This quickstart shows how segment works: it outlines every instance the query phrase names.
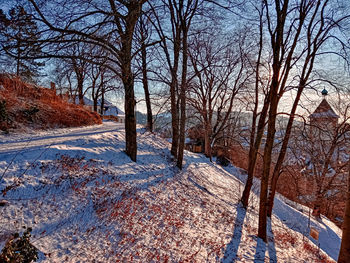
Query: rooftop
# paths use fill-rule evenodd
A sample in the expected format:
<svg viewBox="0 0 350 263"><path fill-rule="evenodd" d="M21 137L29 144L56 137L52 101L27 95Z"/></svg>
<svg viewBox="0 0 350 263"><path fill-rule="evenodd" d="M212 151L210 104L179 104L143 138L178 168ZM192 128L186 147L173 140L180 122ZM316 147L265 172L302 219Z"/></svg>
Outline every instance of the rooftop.
<svg viewBox="0 0 350 263"><path fill-rule="evenodd" d="M339 117L334 111L327 101L328 100L324 99L322 101L316 109L309 117L310 118L320 118L324 117L335 118L339 118Z"/></svg>

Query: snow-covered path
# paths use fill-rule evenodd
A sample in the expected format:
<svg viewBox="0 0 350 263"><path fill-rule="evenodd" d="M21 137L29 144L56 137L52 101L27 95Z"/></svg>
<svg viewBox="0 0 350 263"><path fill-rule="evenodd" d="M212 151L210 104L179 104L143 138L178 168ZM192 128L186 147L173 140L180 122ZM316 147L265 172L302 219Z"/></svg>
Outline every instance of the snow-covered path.
<svg viewBox="0 0 350 263"><path fill-rule="evenodd" d="M101 134L112 132L123 129L124 125L119 123L111 122L104 122L104 125L97 125L85 127L75 128L65 128L61 129L37 132L33 132L29 134L17 134L9 136L7 135L0 135L0 154L3 153L7 154L19 151L28 151L36 149L55 145L64 144L76 141L80 139L85 139Z"/></svg>

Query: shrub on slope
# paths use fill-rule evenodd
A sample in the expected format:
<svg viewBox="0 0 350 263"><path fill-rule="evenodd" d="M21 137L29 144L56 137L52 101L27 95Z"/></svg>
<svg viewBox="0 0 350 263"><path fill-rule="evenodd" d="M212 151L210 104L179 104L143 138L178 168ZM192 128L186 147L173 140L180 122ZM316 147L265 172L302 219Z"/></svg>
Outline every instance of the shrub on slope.
<svg viewBox="0 0 350 263"><path fill-rule="evenodd" d="M30 126L34 128L74 127L97 124L101 124L101 119L99 115L84 108L70 103L56 94L55 90L40 87L26 83L17 77L5 74L0 74L0 130L7 130L10 128L19 128L22 126Z"/></svg>

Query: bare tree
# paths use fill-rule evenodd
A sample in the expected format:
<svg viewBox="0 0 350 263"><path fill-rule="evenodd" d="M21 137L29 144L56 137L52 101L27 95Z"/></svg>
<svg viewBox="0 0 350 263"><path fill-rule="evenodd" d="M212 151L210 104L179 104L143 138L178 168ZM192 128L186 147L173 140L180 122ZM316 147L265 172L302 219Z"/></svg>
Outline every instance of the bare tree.
<svg viewBox="0 0 350 263"><path fill-rule="evenodd" d="M41 36L40 31L32 16L23 6L18 5L10 9L8 19L1 9L0 14L0 49L14 62L16 75L24 78L28 81L34 81L35 78L39 76L39 70L46 64L33 58L41 53L40 45L37 44ZM8 66L7 70L9 70Z"/></svg>
<svg viewBox="0 0 350 263"><path fill-rule="evenodd" d="M341 120L338 124L338 117L331 109L323 112L315 112L310 115L310 123L302 125L304 127L294 127L294 133L291 139L291 143L288 147L289 159L294 161L294 166L299 167L300 175L303 180L298 184L305 184L303 188L304 195L309 196L308 201L312 202L314 210L313 214L319 217L321 212L327 215L332 213L328 208L332 203L336 202L336 195L342 196L345 192L343 186L347 171L348 163L349 134L350 130L348 122L349 118L349 106L346 98L338 111L341 115ZM322 107L328 104L324 99L318 107Z"/></svg>
<svg viewBox="0 0 350 263"><path fill-rule="evenodd" d="M104 102L105 94L110 91L115 90L117 87L113 84L117 81L115 77L109 69L106 66L102 61L100 65L96 64L92 64L88 73L90 84L87 90L91 95L93 102L93 108L96 113L99 103L101 108L100 114L103 115L104 111Z"/></svg>
<svg viewBox="0 0 350 263"><path fill-rule="evenodd" d="M258 13L258 46L256 60L254 64L254 58L250 65L251 68L254 68L255 77L254 86L254 97L248 100L249 105L253 100L252 119L249 143L248 168L248 173L247 178L241 200L241 202L244 208L247 208L251 189L253 185L253 181L255 168L260 147L266 123L266 118L269 107L269 101L268 90L264 91L264 86L268 87L271 80L269 76L268 79L264 81L260 74L266 74L266 71L263 71L264 64L262 56L264 45L264 36L263 38L264 30L264 18L265 6L262 1L261 6L255 8ZM260 96L261 92L264 97L263 105L261 110L259 113L259 103L261 99Z"/></svg>
<svg viewBox="0 0 350 263"><path fill-rule="evenodd" d="M234 107L234 101L238 93L243 87L245 82L249 76L245 67L245 57L243 52L244 38L240 34L226 43L224 35L215 34L211 36L198 34L193 39L189 50L191 65L194 75L189 88L189 104L195 109L204 130L205 155L211 159L212 153L212 145L222 134L226 130L232 115L232 111Z"/></svg>
<svg viewBox="0 0 350 263"><path fill-rule="evenodd" d="M327 1L267 1L263 1L264 9L259 9L264 15L270 43L267 49L272 58L272 63L271 79L265 99L262 113L265 113L268 107L267 118L267 127L266 140L263 151L263 169L261 180L258 236L266 241L266 236L268 193L270 172L272 165L272 151L275 143L276 123L278 108L280 100L285 93L293 87L297 87L297 94L302 93L313 70L313 64L316 56L324 53L319 51L330 38L329 37L333 29L346 18L343 16L337 17L331 10ZM300 74L295 78L291 78L292 69L300 69L301 66ZM293 102L295 107L297 107L300 96L298 94ZM292 108L290 121L292 125L294 118L294 114ZM288 133L286 133L286 144L288 141ZM258 146L260 140L256 140ZM252 152L256 155L256 149Z"/></svg>
<svg viewBox="0 0 350 263"><path fill-rule="evenodd" d="M50 37L50 41L56 41L60 43L80 41L99 46L108 53L109 68L122 80L125 94L125 109L126 119L125 123L126 137L126 154L134 161L136 161L137 150L136 135L135 99L134 92L134 75L132 69L132 60L137 50L133 50L133 45L135 26L141 14L143 5L147 0L137 0L125 1L109 0L108 3L100 3L81 1L68 1L63 4L57 4L57 11L63 11L60 13L48 9L44 2L39 2L39 0L29 0L36 13L34 18L46 29L57 34ZM81 5L78 12L73 6L77 4ZM54 17L48 15L53 13ZM83 13L79 10L85 10Z"/></svg>
<svg viewBox="0 0 350 263"><path fill-rule="evenodd" d="M297 89L296 95L294 99L292 108L289 115L289 119L278 158L272 175L271 186L269 192L267 215L270 217L272 213L273 204L278 178L281 172L281 168L285 157L290 136L296 112L301 96L311 78L314 70L314 64L316 57L329 52L329 48L324 47L329 39L333 37L334 32L339 26L343 20L348 19L348 16L340 16L338 17L328 10L329 6L328 1L321 3L320 1L314 4L304 2L300 9L299 13L302 20L305 16L306 37L300 39L299 44L304 42L304 47L300 47L300 51L296 50L293 54L302 57L302 59L297 60L299 65L300 69L300 75L298 76ZM278 96L280 97L283 95L284 89L280 89ZM302 33L302 29L300 28L300 34Z"/></svg>
<svg viewBox="0 0 350 263"><path fill-rule="evenodd" d="M148 71L148 56L147 47L149 43L150 35L152 34L151 29L151 24L149 20L149 16L144 14L139 21L138 26L138 32L139 36L141 61L142 81L145 98L147 113L147 118L146 129L151 132L153 131L153 117L151 101L150 94L149 86Z"/></svg>
<svg viewBox="0 0 350 263"><path fill-rule="evenodd" d="M181 170L183 159L183 153L185 142L186 105L187 78L188 56L188 37L192 21L202 1L196 0L182 0L178 1L170 0L163 0L162 3L166 10L166 15L170 17L170 22L164 22L159 14L155 16L155 21L153 24L161 40L160 44L164 54L166 62L166 65L170 74L170 81L165 81L169 84L172 121L172 142L171 153L177 160L177 165ZM165 29L170 23L170 30ZM152 7L155 14L156 12L155 7ZM181 77L179 74L181 71Z"/></svg>

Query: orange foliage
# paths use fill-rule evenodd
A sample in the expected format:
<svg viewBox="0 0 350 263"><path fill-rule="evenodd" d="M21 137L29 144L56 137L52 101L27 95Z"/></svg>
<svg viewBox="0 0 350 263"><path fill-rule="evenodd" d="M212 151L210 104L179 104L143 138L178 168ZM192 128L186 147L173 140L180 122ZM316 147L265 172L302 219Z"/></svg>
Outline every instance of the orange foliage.
<svg viewBox="0 0 350 263"><path fill-rule="evenodd" d="M290 246L295 246L297 242L297 238L291 233L286 231L274 231L274 238L279 245L283 248L287 248Z"/></svg>
<svg viewBox="0 0 350 263"><path fill-rule="evenodd" d="M17 128L22 125L31 125L35 128L75 127L87 125L100 124L101 120L100 116L96 113L84 108L81 106L69 103L69 102L57 95L55 90L41 87L23 82L20 78L6 74L0 74L0 101L6 101L6 109L9 119L8 125L12 128ZM5 125L5 122L0 123L0 128L4 129Z"/></svg>

